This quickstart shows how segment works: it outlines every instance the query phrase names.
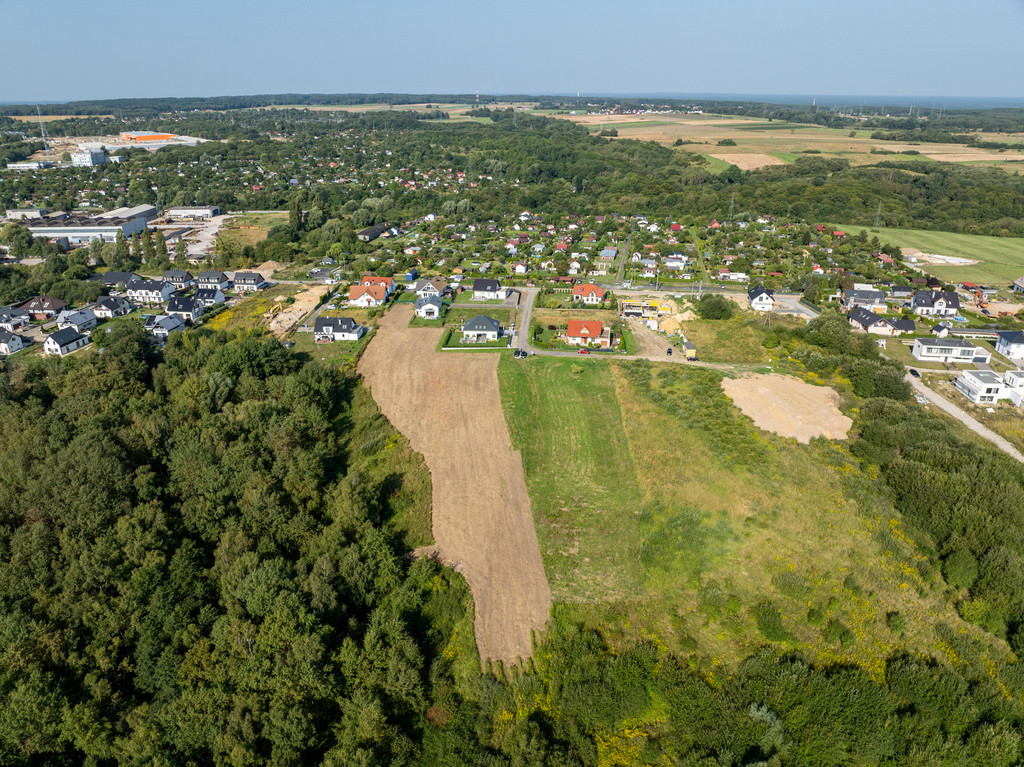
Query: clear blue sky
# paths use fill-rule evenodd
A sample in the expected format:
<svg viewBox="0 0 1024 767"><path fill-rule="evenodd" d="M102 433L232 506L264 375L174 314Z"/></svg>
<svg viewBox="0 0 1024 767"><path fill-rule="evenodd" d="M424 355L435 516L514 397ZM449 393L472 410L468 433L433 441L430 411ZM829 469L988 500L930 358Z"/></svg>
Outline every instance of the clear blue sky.
<svg viewBox="0 0 1024 767"><path fill-rule="evenodd" d="M1 102L159 96L197 96L292 92L507 93L737 93L1024 97L1024 0L817 0L623 0L490 2L383 0L379 2L248 0L174 0L164 3L52 0L46 3L9 2L0 15L5 32L0 52Z"/></svg>

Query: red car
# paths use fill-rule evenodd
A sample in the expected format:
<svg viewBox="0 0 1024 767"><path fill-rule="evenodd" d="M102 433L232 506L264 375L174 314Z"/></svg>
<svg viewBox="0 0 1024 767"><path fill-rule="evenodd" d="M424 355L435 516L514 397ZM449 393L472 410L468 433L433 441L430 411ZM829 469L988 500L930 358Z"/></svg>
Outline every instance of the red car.
<svg viewBox="0 0 1024 767"><path fill-rule="evenodd" d="M589 349L581 348L578 350L578 354L585 355L585 354L589 354L591 353Z"/></svg>

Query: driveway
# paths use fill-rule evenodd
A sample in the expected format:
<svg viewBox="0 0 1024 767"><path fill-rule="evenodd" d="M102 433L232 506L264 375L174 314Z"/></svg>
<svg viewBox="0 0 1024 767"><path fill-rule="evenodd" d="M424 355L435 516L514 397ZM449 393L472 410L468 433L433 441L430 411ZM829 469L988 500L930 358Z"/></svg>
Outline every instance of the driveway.
<svg viewBox="0 0 1024 767"><path fill-rule="evenodd" d="M916 392L926 397L929 402L955 418L976 434L989 441L1001 450L1020 462L1024 463L1024 456L1004 438L982 424L962 409L924 384L920 379L913 377L908 374L906 378Z"/></svg>

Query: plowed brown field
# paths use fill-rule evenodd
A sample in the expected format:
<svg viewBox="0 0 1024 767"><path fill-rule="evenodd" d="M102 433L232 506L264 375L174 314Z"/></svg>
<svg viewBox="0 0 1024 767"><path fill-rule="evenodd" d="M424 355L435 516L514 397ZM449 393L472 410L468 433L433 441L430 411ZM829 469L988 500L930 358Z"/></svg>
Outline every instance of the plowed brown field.
<svg viewBox="0 0 1024 767"><path fill-rule="evenodd" d="M433 477L432 521L437 555L463 573L474 595L476 640L482 660L516 661L532 655L532 631L542 629L549 616L551 596L539 550L520 454L512 448L502 407L497 376L498 353L436 352L441 329L408 327L413 305L404 303L387 312L358 367L383 413L424 457Z"/></svg>

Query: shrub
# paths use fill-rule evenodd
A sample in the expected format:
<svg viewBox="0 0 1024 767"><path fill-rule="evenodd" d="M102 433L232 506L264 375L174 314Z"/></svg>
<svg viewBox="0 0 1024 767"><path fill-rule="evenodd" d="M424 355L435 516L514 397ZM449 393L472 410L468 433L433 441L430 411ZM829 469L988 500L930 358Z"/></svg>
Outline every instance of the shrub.
<svg viewBox="0 0 1024 767"><path fill-rule="evenodd" d="M824 615L820 608L812 608L808 610L807 621L811 626L819 626L823 623Z"/></svg>
<svg viewBox="0 0 1024 767"><path fill-rule="evenodd" d="M947 582L956 589L970 588L976 581L978 574L978 563L973 554L968 549L958 549L950 554L942 563L942 572Z"/></svg>
<svg viewBox="0 0 1024 767"><path fill-rule="evenodd" d="M733 315L733 303L721 295L715 294L706 294L697 303L697 310L702 319L713 320L723 320L730 319Z"/></svg>
<svg viewBox="0 0 1024 767"><path fill-rule="evenodd" d="M728 138L717 141L717 146L736 146L737 144L735 140Z"/></svg>
<svg viewBox="0 0 1024 767"><path fill-rule="evenodd" d="M889 629L896 635L902 635L906 627L906 620L904 616L897 611L889 611L886 616L886 621Z"/></svg>
<svg viewBox="0 0 1024 767"><path fill-rule="evenodd" d="M792 635L785 629L779 609L770 601L766 600L759 603L755 606L753 612L761 634L768 640L774 642L782 642L793 639Z"/></svg>

